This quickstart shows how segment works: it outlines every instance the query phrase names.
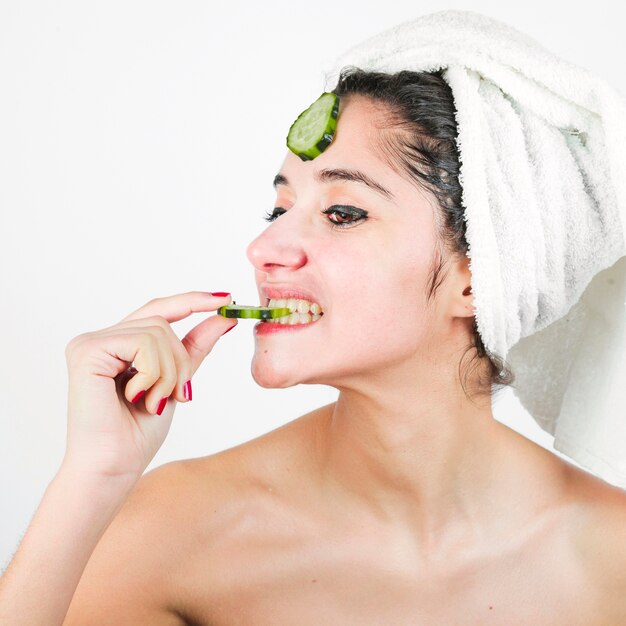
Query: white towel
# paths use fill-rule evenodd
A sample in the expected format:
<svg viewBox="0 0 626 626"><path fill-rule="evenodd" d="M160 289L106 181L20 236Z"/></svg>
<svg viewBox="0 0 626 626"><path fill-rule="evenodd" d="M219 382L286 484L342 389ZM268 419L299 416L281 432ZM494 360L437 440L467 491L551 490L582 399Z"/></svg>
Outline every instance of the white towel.
<svg viewBox="0 0 626 626"><path fill-rule="evenodd" d="M347 65L384 72L445 70L443 76L453 92L457 116L460 175L467 228L472 289L477 326L487 349L506 359L516 378L512 390L540 426L555 437L554 447L606 481L626 489L626 184L626 98L605 80L552 54L536 41L504 23L472 11L446 10L422 16L376 35L344 53L325 74L325 91L334 89L340 69Z"/></svg>

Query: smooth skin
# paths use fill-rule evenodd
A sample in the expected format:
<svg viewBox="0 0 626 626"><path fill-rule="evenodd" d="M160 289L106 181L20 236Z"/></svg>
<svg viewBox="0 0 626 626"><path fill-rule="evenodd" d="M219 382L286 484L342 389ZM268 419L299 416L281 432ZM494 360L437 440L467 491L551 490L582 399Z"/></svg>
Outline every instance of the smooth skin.
<svg viewBox="0 0 626 626"><path fill-rule="evenodd" d="M318 296L325 314L319 322L299 331L256 336L251 375L262 388L286 388L298 384L327 384L339 390L339 400L300 417L267 434L209 457L166 464L136 479L154 445L130 446L131 437L111 439L105 448L94 442L99 477L112 479L100 500L88 498L99 489L74 483L77 474L67 473L55 492L45 495L40 526L28 530L41 540L20 547L11 589L26 608L30 575L62 509L63 486L72 485L90 506L82 518L74 507L65 523L77 528L74 552L45 571L63 580L62 586L41 580L29 610L49 611L62 587L66 599L76 578L81 577L63 625L296 625L483 624L612 626L626 622L626 493L564 461L493 419L489 399L469 401L458 382L458 362L470 338L472 307L467 260L452 261L434 304L426 302L425 285L435 240L432 201L389 165L380 149L379 111L367 99L342 98L337 135L320 157L305 163L289 152L279 171L289 183L278 185L276 205L282 214L247 247L260 295L263 283L300 285ZM325 168L361 169L393 193L388 199L360 184L343 181L318 182L316 175ZM320 213L336 203L369 211L368 219L343 230L332 226L348 218ZM81 422L89 425L98 405L95 385L84 399ZM87 533L86 515L96 519L100 540ZM215 334L194 342L206 353L219 335ZM85 430L79 440L99 442L98 430ZM116 443L124 453L140 449L139 457L114 454ZM187 372L170 381L171 389L187 380ZM163 389L145 397L154 408ZM9 606L6 592L0 591L0 607ZM109 383L110 408L117 406ZM27 624L62 623L27 619ZM83 344L87 355L97 341ZM233 322L222 318L220 330Z"/></svg>

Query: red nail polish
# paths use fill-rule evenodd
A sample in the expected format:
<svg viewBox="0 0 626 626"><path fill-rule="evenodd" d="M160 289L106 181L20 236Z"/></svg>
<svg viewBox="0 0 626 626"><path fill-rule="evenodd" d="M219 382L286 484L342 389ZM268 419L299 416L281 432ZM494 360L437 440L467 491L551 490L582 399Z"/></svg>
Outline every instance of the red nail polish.
<svg viewBox="0 0 626 626"><path fill-rule="evenodd" d="M137 402L138 402L139 398L140 400L146 392L146 390L143 390L138 393L137 394L131 401L133 404Z"/></svg>
<svg viewBox="0 0 626 626"><path fill-rule="evenodd" d="M235 325L231 327L222 333L222 336L233 329L237 324L235 324Z"/></svg>
<svg viewBox="0 0 626 626"><path fill-rule="evenodd" d="M160 415L161 415L164 409L168 399L168 397L165 397L161 399L157 408L157 414Z"/></svg>
<svg viewBox="0 0 626 626"><path fill-rule="evenodd" d="M183 390L185 399L191 401L192 399L192 391L191 382L189 379L185 384Z"/></svg>
<svg viewBox="0 0 626 626"><path fill-rule="evenodd" d="M225 297L231 295L230 292L212 292L211 294L212 296L221 297Z"/></svg>

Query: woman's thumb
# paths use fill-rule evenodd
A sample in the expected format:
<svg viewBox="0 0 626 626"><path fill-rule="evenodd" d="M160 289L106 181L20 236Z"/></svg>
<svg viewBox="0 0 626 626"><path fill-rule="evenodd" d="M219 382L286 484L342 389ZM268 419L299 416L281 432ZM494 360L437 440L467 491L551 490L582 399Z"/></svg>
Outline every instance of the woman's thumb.
<svg viewBox="0 0 626 626"><path fill-rule="evenodd" d="M204 359L211 351L221 336L236 326L238 322L236 318L225 318L220 315L214 315L203 321L189 331L181 341L189 354L192 368L192 374L195 373Z"/></svg>

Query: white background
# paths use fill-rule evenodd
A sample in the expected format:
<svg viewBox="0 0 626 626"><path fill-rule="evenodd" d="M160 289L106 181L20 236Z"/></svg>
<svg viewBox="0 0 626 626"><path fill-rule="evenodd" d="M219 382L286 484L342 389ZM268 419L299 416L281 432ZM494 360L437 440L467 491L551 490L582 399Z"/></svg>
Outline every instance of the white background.
<svg viewBox="0 0 626 626"><path fill-rule="evenodd" d="M341 51L382 30L425 13L454 8L475 10L507 22L565 58L598 73L625 92L623 19L608 2L585 3L403 2L279 2L137 1L0 1L0 351L0 565L7 565L65 451L67 382L64 348L74 335L112 325L152 298L194 290L231 292L238 303L258 304L253 269L245 255L246 245L268 225L261 218L273 205L272 181L286 153L285 137L291 122L323 91L323 71ZM176 459L208 455L251 439L337 398L334 388L305 384L285 390L258 388L249 373L253 347L252 322L242 320L236 329L221 339L193 379L194 401L178 405L170 433L148 469ZM505 390L494 407L496 418L550 450L553 438L540 429L509 390ZM180 338L203 318L197 314L172 326Z"/></svg>

